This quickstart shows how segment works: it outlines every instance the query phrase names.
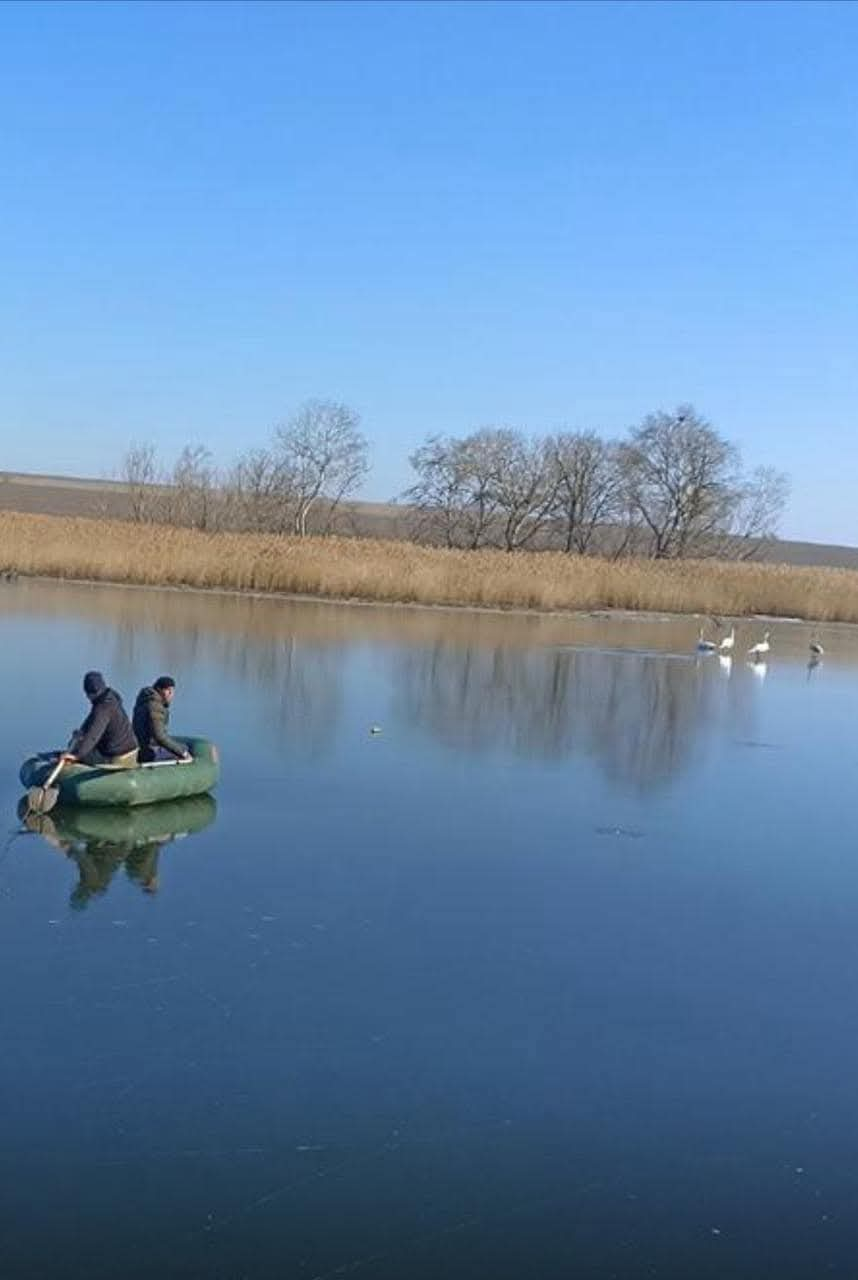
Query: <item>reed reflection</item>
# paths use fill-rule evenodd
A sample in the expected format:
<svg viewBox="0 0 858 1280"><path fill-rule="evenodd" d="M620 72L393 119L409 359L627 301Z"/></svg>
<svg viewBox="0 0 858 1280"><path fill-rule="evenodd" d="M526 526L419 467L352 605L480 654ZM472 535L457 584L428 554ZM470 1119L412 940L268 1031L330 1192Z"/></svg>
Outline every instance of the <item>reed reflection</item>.
<svg viewBox="0 0 858 1280"><path fill-rule="evenodd" d="M216 803L210 795L204 795L130 809L56 808L46 815L27 812L26 797L19 804L19 815L26 829L36 834L76 864L79 879L70 894L69 905L74 909L83 910L93 898L105 895L119 870L124 869L127 878L145 893L154 894L160 889L159 862L162 851L170 843L201 832L216 820Z"/></svg>

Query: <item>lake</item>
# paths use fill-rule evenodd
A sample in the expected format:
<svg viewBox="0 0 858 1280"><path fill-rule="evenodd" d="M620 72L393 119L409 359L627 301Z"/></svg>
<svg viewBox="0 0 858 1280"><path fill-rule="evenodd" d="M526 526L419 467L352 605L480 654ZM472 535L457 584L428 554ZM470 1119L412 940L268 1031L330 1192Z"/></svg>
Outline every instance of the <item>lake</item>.
<svg viewBox="0 0 858 1280"><path fill-rule="evenodd" d="M0 859L0 1062L3 1277L174 1277L423 1280L470 1278L854 1277L857 1267L858 851L854 813L858 640L849 628L822 629L825 662L808 670L809 627L774 625L769 664L749 668L741 655L765 627L743 624L733 665L694 655L697 621L539 618L342 606L18 581L0 584L0 639L7 664L0 722L0 795L6 820ZM17 769L24 755L63 743L85 712L80 677L96 666L127 700L162 671L178 679L171 727L217 740L224 768L215 803L129 820L119 837L82 833L59 812L44 834L19 834Z"/></svg>

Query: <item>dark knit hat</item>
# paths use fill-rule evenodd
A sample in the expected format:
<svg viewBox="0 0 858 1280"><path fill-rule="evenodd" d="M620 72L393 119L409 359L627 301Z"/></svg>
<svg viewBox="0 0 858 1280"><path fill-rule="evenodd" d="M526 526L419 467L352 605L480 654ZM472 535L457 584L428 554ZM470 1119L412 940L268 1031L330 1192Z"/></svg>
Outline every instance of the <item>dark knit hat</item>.
<svg viewBox="0 0 858 1280"><path fill-rule="evenodd" d="M97 671L90 671L85 674L83 681L83 688L85 693L91 698L96 697L106 689L106 683L102 674Z"/></svg>
<svg viewBox="0 0 858 1280"><path fill-rule="evenodd" d="M176 683L173 677L166 675L160 675L155 681L153 687L158 691L170 688L174 688Z"/></svg>

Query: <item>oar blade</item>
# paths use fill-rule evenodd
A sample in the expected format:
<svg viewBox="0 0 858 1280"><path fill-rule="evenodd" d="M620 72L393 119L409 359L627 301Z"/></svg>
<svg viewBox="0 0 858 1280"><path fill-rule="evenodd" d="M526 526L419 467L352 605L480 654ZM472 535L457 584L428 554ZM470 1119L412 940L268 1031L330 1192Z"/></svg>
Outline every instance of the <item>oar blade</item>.
<svg viewBox="0 0 858 1280"><path fill-rule="evenodd" d="M28 789L27 796L29 812L44 814L50 812L55 806L59 797L59 791L57 787L34 786Z"/></svg>

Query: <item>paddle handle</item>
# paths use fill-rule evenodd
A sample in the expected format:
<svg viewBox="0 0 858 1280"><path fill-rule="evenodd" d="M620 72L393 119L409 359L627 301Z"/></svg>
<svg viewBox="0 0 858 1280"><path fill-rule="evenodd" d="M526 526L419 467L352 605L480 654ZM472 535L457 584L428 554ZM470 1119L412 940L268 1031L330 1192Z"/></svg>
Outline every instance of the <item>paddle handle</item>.
<svg viewBox="0 0 858 1280"><path fill-rule="evenodd" d="M48 777L43 785L43 789L47 790L55 781L59 775L66 761L61 756L56 765Z"/></svg>

